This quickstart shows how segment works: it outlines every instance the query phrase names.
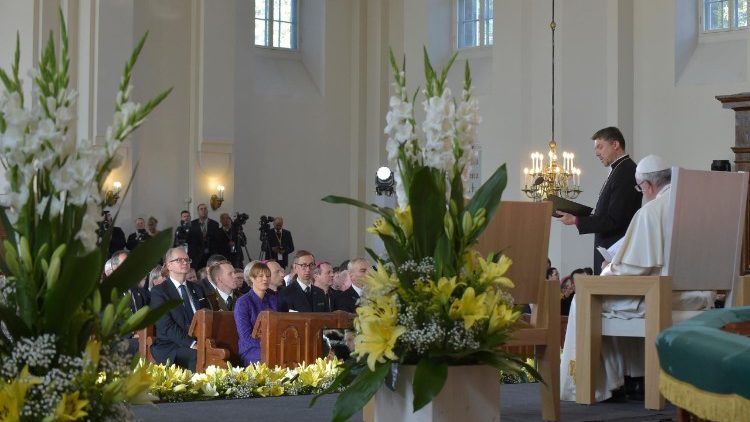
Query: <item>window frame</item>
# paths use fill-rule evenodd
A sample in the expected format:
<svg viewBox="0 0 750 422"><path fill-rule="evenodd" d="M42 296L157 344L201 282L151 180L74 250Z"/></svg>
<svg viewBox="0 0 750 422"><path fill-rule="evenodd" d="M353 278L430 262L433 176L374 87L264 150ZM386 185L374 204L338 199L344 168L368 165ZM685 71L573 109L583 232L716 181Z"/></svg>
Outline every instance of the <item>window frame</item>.
<svg viewBox="0 0 750 422"><path fill-rule="evenodd" d="M293 57L299 53L301 46L301 41L300 37L301 31L301 24L300 20L301 12L301 0L290 0L295 3L294 8L296 11L295 20L291 22L294 26L294 33L295 37L294 42L295 48L279 47L273 45L273 38L275 35L273 30L274 22L287 22L280 20L277 21L273 19L274 11L274 0L265 0L268 12L269 19L260 19L255 16L255 2L258 0L253 0L253 13L251 18L253 23L253 46L267 52L274 52L270 54L285 54ZM258 20L268 22L268 29L264 34L267 41L270 41L269 45L260 45L255 43L255 26Z"/></svg>
<svg viewBox="0 0 750 422"><path fill-rule="evenodd" d="M451 43L453 52L460 52L461 55L467 54L471 55L478 54L486 50L490 50L494 44L494 0L489 0L493 5L493 16L487 16L485 4L487 0L466 0L478 2L480 6L479 18L477 20L479 24L478 44L469 46L461 47L458 46L459 36L459 26L460 22L458 21L459 15L458 9L460 0L451 0ZM487 21L491 19L493 23L492 45L484 42L487 37Z"/></svg>
<svg viewBox="0 0 750 422"><path fill-rule="evenodd" d="M736 21L736 10L738 6L738 0L726 0L729 5L729 14L728 18L729 22L729 27L709 30L705 30L705 10L706 0L698 0L697 4L699 15L699 20L698 24L699 28L699 34L704 35L727 33L731 33L737 31L746 31L750 25L741 26L737 26Z"/></svg>

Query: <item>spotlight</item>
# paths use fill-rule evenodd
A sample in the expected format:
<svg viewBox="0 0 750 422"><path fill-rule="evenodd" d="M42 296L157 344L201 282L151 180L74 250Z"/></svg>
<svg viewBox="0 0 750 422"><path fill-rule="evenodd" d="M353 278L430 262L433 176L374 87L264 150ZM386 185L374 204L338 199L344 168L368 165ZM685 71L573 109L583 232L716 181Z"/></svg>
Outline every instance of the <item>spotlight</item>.
<svg viewBox="0 0 750 422"><path fill-rule="evenodd" d="M381 167L377 170L376 177L376 194L380 196L384 194L390 197L394 192L394 188L395 182L394 178L393 173L388 167Z"/></svg>

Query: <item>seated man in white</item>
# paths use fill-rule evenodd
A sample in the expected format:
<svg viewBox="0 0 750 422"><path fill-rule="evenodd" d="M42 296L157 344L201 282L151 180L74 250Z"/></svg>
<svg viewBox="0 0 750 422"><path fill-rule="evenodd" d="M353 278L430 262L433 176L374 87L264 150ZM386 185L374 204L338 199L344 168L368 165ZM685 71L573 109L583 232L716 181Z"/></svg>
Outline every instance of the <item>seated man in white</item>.
<svg viewBox="0 0 750 422"><path fill-rule="evenodd" d="M640 161L636 169L636 190L642 190L645 204L634 216L621 242L621 246L614 254L612 260L602 271L601 275L661 275L665 262L665 244L670 237L670 197L671 169L659 156L649 155ZM597 372L595 399L601 401L609 399L613 391L623 386L625 376L644 377L644 344L642 338L605 336L602 340L602 362L605 369ZM571 306L561 362L561 400L576 401L575 373L575 356L576 306L574 301ZM605 317L626 319L643 317L645 309L643 297L613 297L602 300L602 310ZM673 292L673 310L699 310L713 307L714 292Z"/></svg>

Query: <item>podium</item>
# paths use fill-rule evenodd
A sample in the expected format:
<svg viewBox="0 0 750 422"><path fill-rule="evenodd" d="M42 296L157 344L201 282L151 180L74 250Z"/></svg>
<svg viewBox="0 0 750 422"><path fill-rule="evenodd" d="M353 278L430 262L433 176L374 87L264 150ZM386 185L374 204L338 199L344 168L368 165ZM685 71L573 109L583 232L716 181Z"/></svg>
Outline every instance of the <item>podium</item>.
<svg viewBox="0 0 750 422"><path fill-rule="evenodd" d="M323 355L322 339L323 329L352 329L355 315L341 311L337 311L329 313L309 313L264 311L259 314L253 331L252 336L260 339L261 347L261 361L265 363L270 367L278 366L287 367L294 367L303 362L310 363Z"/></svg>

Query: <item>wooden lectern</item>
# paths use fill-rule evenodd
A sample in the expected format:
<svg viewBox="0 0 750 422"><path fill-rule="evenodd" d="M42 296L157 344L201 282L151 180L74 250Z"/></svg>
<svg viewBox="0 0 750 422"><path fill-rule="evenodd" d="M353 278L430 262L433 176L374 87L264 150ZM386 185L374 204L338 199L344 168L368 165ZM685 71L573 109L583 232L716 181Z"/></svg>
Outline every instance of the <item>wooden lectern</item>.
<svg viewBox="0 0 750 422"><path fill-rule="evenodd" d="M341 311L326 313L309 313L264 311L259 314L253 332L253 337L260 338L261 346L261 361L272 367L277 366L294 367L303 362L310 363L323 355L322 340L323 329L352 329L355 315Z"/></svg>

